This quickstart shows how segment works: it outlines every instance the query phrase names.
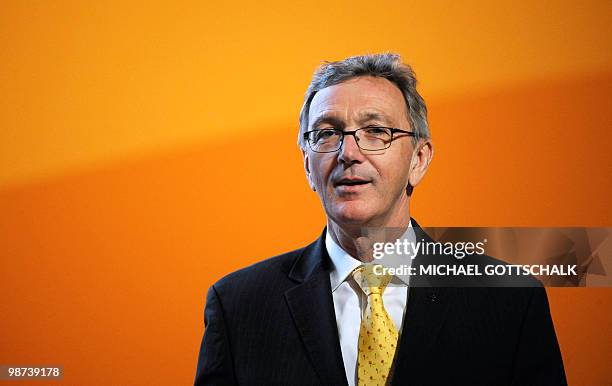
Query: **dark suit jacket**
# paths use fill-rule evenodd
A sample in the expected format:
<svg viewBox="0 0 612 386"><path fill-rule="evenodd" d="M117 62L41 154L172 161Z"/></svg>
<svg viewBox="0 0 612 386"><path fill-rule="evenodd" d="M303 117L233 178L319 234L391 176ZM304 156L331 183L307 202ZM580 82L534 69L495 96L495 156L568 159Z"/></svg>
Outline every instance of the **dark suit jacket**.
<svg viewBox="0 0 612 386"><path fill-rule="evenodd" d="M195 381L195 385L347 385L335 317L329 274L332 264L325 247L324 233L318 240L304 248L266 260L226 276L209 289L204 315L205 331L201 346ZM501 288L479 287L411 287L391 381L395 385L566 385L563 365L549 310L546 293L535 279L530 279L532 286ZM429 239L416 222L412 219L417 236Z"/></svg>

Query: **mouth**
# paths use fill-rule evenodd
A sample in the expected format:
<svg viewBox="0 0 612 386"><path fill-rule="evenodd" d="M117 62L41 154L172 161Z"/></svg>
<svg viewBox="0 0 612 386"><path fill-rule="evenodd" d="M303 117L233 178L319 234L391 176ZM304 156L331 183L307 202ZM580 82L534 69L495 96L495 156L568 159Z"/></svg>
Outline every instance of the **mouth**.
<svg viewBox="0 0 612 386"><path fill-rule="evenodd" d="M356 190L373 182L370 180L357 177L346 177L336 181L333 185L337 188L341 188L345 190L349 190L351 191Z"/></svg>

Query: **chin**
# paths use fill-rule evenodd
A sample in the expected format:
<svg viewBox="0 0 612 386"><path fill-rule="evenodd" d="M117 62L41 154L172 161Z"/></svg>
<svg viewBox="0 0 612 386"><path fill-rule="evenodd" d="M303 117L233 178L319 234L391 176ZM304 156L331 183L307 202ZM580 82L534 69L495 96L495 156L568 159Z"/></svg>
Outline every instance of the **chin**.
<svg viewBox="0 0 612 386"><path fill-rule="evenodd" d="M332 209L333 217L336 222L344 224L354 224L358 225L362 224L366 224L373 218L372 209L362 202L352 201L335 205Z"/></svg>

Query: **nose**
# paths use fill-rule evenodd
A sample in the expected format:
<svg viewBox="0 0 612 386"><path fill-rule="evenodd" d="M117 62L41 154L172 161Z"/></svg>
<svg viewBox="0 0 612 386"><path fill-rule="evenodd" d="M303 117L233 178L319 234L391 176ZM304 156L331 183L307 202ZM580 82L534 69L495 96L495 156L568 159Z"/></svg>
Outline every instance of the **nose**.
<svg viewBox="0 0 612 386"><path fill-rule="evenodd" d="M342 145L338 152L338 160L346 164L360 163L364 160L364 156L356 141L356 137L352 135L345 135Z"/></svg>

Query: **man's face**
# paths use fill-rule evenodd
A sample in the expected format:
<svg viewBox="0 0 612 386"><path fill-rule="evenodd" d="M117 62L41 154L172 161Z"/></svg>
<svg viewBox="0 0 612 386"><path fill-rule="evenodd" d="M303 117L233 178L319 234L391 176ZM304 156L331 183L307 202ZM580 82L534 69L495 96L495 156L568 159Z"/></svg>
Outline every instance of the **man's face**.
<svg viewBox="0 0 612 386"><path fill-rule="evenodd" d="M304 152L304 162L310 185L318 193L328 217L338 223L345 224L374 225L387 223L394 217L408 214L408 198L406 189L409 183L413 148L411 136L395 132L390 148L378 151L366 151L359 148L353 136L347 135L339 151L331 153L315 153L307 146ZM315 94L309 110L309 131L333 127L349 131L368 126L386 126L411 131L404 98L400 90L387 79L367 76L354 78L340 84L328 87Z"/></svg>

